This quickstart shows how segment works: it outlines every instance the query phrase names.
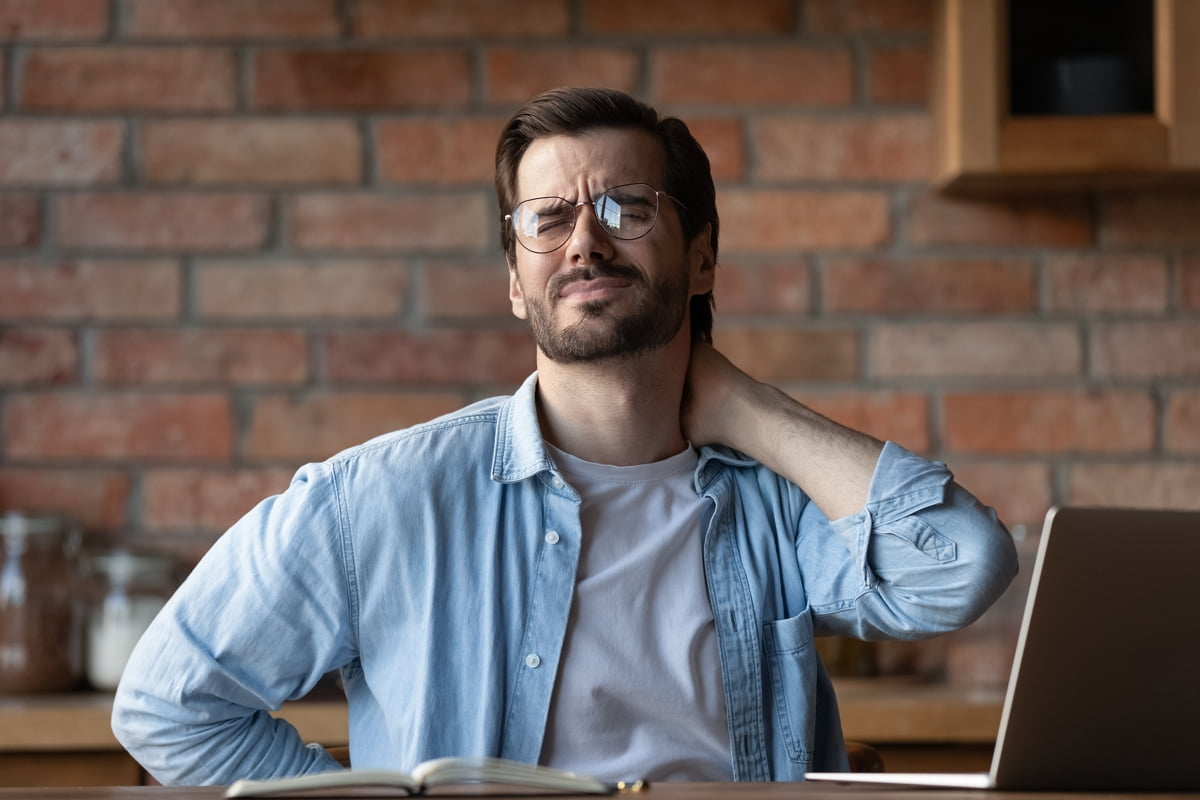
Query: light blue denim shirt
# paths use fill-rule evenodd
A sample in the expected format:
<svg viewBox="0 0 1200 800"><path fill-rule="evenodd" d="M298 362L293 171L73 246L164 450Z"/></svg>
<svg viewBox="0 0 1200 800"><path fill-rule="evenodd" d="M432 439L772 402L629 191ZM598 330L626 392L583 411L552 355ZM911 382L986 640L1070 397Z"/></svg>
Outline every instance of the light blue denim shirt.
<svg viewBox="0 0 1200 800"><path fill-rule="evenodd" d="M307 693L327 671L339 669L348 699L351 754L355 766L409 769L425 759L449 755L490 755L534 763L539 757L568 618L581 542L578 495L558 474L540 435L535 406L536 373L513 396L489 399L422 425L388 434L299 470L288 490L259 504L217 541L151 626L132 656L114 700L113 726L120 742L163 783L203 784L333 769L338 765L320 748L306 746L292 726L267 712ZM831 523L800 489L745 456L720 448L702 447L694 478L695 490L715 505L703 542L704 566L718 638L734 776L740 780L801 780L806 769L844 769L845 757L835 697L814 645L814 635L915 638L950 630L974 620L1002 593L1017 569L1011 538L993 513L955 483L946 468L887 443L878 462L863 511Z"/></svg>

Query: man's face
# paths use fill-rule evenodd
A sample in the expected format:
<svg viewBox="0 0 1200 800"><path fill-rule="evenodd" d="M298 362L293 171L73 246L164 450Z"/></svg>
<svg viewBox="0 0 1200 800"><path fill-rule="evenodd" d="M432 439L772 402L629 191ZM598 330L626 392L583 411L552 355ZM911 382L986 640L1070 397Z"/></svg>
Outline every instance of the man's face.
<svg viewBox="0 0 1200 800"><path fill-rule="evenodd" d="M540 351L551 360L563 363L578 363L626 356L663 346L679 335L687 318L689 297L712 289L711 266L705 235L685 244L676 203L663 196L656 225L641 239L621 240L609 235L597 220L593 205L578 206L575 226L565 244L549 253L533 253L516 244L516 262L510 265L510 297L515 316L529 321ZM645 132L621 129L600 129L577 136L557 136L538 139L531 143L517 168L518 199L558 196L572 203L590 202L610 187L642 182L662 191L665 167L661 143Z"/></svg>

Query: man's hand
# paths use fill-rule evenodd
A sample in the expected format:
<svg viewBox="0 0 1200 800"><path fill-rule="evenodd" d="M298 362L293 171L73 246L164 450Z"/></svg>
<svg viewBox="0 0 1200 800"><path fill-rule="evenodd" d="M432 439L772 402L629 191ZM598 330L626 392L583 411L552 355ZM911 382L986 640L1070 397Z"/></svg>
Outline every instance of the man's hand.
<svg viewBox="0 0 1200 800"><path fill-rule="evenodd" d="M737 367L710 344L698 343L693 345L684 392L681 420L683 435L694 445L721 444L740 449L734 442L737 437L735 432L726 430L736 425L730 414L732 398L739 392L753 391L756 381Z"/></svg>
<svg viewBox="0 0 1200 800"><path fill-rule="evenodd" d="M772 386L753 379L707 343L693 345L681 412L682 433L693 445L722 444L745 453L802 488L831 519L858 512L864 504L882 443L823 417Z"/></svg>

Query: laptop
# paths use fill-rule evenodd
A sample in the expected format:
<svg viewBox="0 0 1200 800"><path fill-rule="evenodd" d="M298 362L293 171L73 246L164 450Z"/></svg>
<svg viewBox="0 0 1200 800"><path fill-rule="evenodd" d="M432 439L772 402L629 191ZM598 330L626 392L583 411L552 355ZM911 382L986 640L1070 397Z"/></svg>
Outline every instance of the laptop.
<svg viewBox="0 0 1200 800"><path fill-rule="evenodd" d="M1200 790L1200 512L1063 507L1051 509L1047 515L1033 570L989 773L807 773L806 779L856 784L1014 790Z"/></svg>

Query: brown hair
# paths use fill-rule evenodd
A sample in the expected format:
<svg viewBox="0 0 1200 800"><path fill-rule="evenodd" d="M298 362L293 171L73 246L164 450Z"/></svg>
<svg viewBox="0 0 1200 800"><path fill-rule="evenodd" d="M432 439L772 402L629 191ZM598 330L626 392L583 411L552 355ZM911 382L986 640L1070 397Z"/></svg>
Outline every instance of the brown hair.
<svg viewBox="0 0 1200 800"><path fill-rule="evenodd" d="M516 174L519 163L531 142L538 138L559 135L576 135L590 130L606 128L630 128L649 132L662 143L666 157L665 191L683 204L681 219L685 242L690 242L710 224L710 245L714 260L717 254L719 225L713 180L707 155L682 121L674 117L661 117L655 109L627 94L616 90L593 88L559 88L544 93L520 109L509 121L502 132L497 146L495 186L501 216L510 213L519 200L516 195ZM711 291L691 298L692 341L711 341L713 296ZM515 238L509 225L501 224L500 244L509 263L515 263Z"/></svg>

